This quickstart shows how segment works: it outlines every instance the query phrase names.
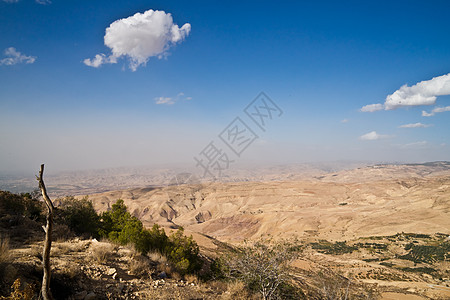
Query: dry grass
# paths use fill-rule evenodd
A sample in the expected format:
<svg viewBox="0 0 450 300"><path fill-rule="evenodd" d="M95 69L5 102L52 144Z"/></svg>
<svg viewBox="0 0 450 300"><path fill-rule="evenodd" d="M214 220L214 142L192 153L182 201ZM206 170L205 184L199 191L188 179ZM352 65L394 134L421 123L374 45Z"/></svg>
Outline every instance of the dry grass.
<svg viewBox="0 0 450 300"><path fill-rule="evenodd" d="M221 299L226 300L243 300L255 298L250 295L249 294L245 287L244 283L240 281L232 281L227 284L227 290L221 295Z"/></svg>
<svg viewBox="0 0 450 300"><path fill-rule="evenodd" d="M99 263L103 263L107 262L109 256L115 251L116 251L116 246L112 244L103 242L95 242L90 244L90 251L92 254L93 259Z"/></svg>
<svg viewBox="0 0 450 300"><path fill-rule="evenodd" d="M157 252L152 252L148 254L148 257L153 261L157 263L165 263L167 262L167 258L163 255Z"/></svg>
<svg viewBox="0 0 450 300"><path fill-rule="evenodd" d="M62 255L66 255L75 252L80 252L86 249L86 242L80 241L74 240L76 241L58 241L52 244L52 255L58 256Z"/></svg>
<svg viewBox="0 0 450 300"><path fill-rule="evenodd" d="M171 277L172 278L178 281L179 281L183 278L182 277L178 272L172 272Z"/></svg>
<svg viewBox="0 0 450 300"><path fill-rule="evenodd" d="M10 258L10 241L8 237L6 237L0 236L0 264L8 262Z"/></svg>
<svg viewBox="0 0 450 300"><path fill-rule="evenodd" d="M52 233L53 239L56 241L66 241L74 237L74 235L73 233L67 225L63 224L54 224L53 230Z"/></svg>
<svg viewBox="0 0 450 300"><path fill-rule="evenodd" d="M179 290L175 289L176 290L170 289L171 290L161 289L148 289L139 293L139 299L150 300L158 299L162 299L179 300L186 299Z"/></svg>
<svg viewBox="0 0 450 300"><path fill-rule="evenodd" d="M150 259L144 256L140 255L133 258L129 263L129 264L128 268L131 275L136 275L134 276L142 277L151 278L151 274L155 271L152 265L152 263Z"/></svg>
<svg viewBox="0 0 450 300"><path fill-rule="evenodd" d="M199 284L200 281L196 275L190 274L188 274L184 276L186 281L189 283Z"/></svg>
<svg viewBox="0 0 450 300"><path fill-rule="evenodd" d="M31 246L30 251L30 255L39 259L40 260L42 260L43 248L42 246L38 244L35 244Z"/></svg>

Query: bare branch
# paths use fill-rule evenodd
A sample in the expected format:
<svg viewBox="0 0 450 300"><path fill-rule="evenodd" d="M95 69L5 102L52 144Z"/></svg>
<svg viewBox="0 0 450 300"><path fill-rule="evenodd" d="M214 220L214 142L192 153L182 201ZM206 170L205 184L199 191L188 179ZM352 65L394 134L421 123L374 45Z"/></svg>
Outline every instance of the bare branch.
<svg viewBox="0 0 450 300"><path fill-rule="evenodd" d="M36 176L39 183L39 187L41 191L43 198L48 209L47 220L46 226L44 228L45 234L45 240L44 245L42 263L43 261L43 275L41 293L44 300L52 300L53 298L50 291L50 280L51 276L50 259L50 255L52 239L53 215L54 206L47 193L43 178L44 168L44 164L41 164L39 175L39 177Z"/></svg>

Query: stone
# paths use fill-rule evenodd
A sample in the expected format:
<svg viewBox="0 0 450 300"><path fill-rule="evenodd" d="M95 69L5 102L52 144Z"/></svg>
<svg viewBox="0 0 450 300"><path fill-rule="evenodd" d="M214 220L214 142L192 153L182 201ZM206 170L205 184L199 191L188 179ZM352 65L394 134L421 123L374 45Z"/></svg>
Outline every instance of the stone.
<svg viewBox="0 0 450 300"><path fill-rule="evenodd" d="M111 276L112 275L115 273L116 273L116 269L114 268L108 268L107 272L106 273L106 274Z"/></svg>

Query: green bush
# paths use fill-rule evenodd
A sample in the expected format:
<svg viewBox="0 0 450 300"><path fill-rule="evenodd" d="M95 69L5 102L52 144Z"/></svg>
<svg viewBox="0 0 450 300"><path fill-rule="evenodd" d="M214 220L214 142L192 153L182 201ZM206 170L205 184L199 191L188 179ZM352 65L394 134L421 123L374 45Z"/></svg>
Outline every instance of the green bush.
<svg viewBox="0 0 450 300"><path fill-rule="evenodd" d="M41 218L43 209L44 208L43 203L38 200L38 195L35 193L23 193L19 195L15 194L5 191L0 191L0 212L1 212L13 215L21 215L35 220Z"/></svg>
<svg viewBox="0 0 450 300"><path fill-rule="evenodd" d="M57 217L55 221L66 225L76 233L81 235L86 234L95 237L99 237L100 218L96 212L91 201L89 200L87 196L81 199L77 199L72 196L69 196L55 201L58 205Z"/></svg>
<svg viewBox="0 0 450 300"><path fill-rule="evenodd" d="M198 271L201 267L201 262L199 258L199 248L195 241L193 240L192 236L188 237L184 236L184 230L181 226L176 232L169 236L168 241L166 248L166 254L170 261L172 261L179 272L183 274L192 273Z"/></svg>
<svg viewBox="0 0 450 300"><path fill-rule="evenodd" d="M156 224L149 230L145 229L139 219L133 216L128 212L123 200L119 199L112 207L110 211L104 212L101 216L101 225L100 234L110 239L123 245L128 244L133 244L138 251L145 255L150 251L156 251L166 255L180 273L185 274L196 272L201 268L202 262L199 256L199 247L192 237L185 237L183 228L181 228L168 237L163 229Z"/></svg>
<svg viewBox="0 0 450 300"><path fill-rule="evenodd" d="M129 244L140 245L145 237L143 233L144 229L141 221L128 212L123 200L119 199L116 203L112 205L112 210L102 213L101 217L102 223L102 227L100 231L101 235L108 238L113 241L123 245ZM142 253L143 249L140 249Z"/></svg>

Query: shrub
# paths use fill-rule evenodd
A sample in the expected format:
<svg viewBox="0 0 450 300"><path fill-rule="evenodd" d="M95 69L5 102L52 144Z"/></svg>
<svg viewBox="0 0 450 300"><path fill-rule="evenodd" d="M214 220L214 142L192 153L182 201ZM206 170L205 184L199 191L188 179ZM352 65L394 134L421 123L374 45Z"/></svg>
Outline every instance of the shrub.
<svg viewBox="0 0 450 300"><path fill-rule="evenodd" d="M130 244L135 244L140 252L146 252L142 241L145 237L142 222L128 212L123 200L119 199L116 203L112 205L112 210L105 212L101 215L102 227L100 231L101 235L108 238L113 241L123 245Z"/></svg>
<svg viewBox="0 0 450 300"><path fill-rule="evenodd" d="M184 236L184 230L181 226L176 232L170 235L166 248L166 254L173 263L178 271L183 274L192 273L198 271L201 267L201 262L199 258L199 248L195 241L193 240L192 236L188 237Z"/></svg>
<svg viewBox="0 0 450 300"><path fill-rule="evenodd" d="M30 300L34 298L35 294L35 286L30 284L26 285L23 289L21 288L22 284L20 280L21 279L16 279L13 284L11 288L12 288L12 291L9 297L0 297L0 299L11 300Z"/></svg>
<svg viewBox="0 0 450 300"><path fill-rule="evenodd" d="M13 215L21 215L33 219L37 219L42 217L43 203L39 201L36 193L24 193L19 195L15 194L5 191L0 191L0 211Z"/></svg>
<svg viewBox="0 0 450 300"><path fill-rule="evenodd" d="M248 289L259 292L264 299L272 299L278 297L282 297L283 292L292 289L293 292L296 288L290 284L289 275L289 263L298 256L296 251L291 251L292 246L285 242L279 242L273 243L269 240L260 240L252 245L245 245L224 259L227 265L226 276L240 279L244 282Z"/></svg>
<svg viewBox="0 0 450 300"><path fill-rule="evenodd" d="M198 271L202 267L202 262L199 256L199 248L193 238L184 236L184 231L182 227L168 237L163 229L156 224L149 230L144 228L141 221L128 212L123 200L119 199L112 207L110 211L103 213L101 217L101 235L121 244L133 244L136 250L144 255L151 251L160 253L165 255L168 259L182 275Z"/></svg>
<svg viewBox="0 0 450 300"><path fill-rule="evenodd" d="M87 196L81 199L77 199L72 196L69 196L64 198L55 200L55 203L57 203L59 210L55 221L66 225L77 234L86 234L95 237L99 237L100 218L96 212L91 201L89 200Z"/></svg>
<svg viewBox="0 0 450 300"><path fill-rule="evenodd" d="M90 245L92 256L97 262L101 263L105 263L111 255L115 249L114 245L110 244L111 243L99 242L95 242Z"/></svg>

